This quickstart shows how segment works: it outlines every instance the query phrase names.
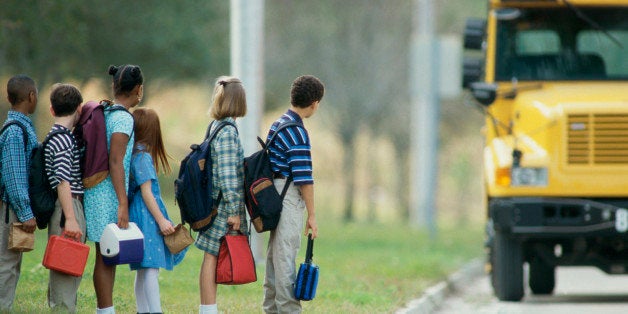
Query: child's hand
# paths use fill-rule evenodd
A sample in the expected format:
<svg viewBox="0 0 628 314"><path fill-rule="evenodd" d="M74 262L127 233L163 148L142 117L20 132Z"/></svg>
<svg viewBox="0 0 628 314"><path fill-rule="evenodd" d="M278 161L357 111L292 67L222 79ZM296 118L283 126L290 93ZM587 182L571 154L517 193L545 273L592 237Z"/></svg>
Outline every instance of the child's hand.
<svg viewBox="0 0 628 314"><path fill-rule="evenodd" d="M63 233L67 236L76 240L79 241L81 240L83 234L76 220L77 219L66 219L65 226Z"/></svg>
<svg viewBox="0 0 628 314"><path fill-rule="evenodd" d="M308 214L304 235L308 236L307 235L309 230L311 230L312 235L312 239L314 239L317 237L318 231L316 220L314 216L309 216Z"/></svg>
<svg viewBox="0 0 628 314"><path fill-rule="evenodd" d="M174 233L175 230L173 225L171 222L164 218L165 219L161 219L158 223L160 230L163 235L169 235L173 233Z"/></svg>
<svg viewBox="0 0 628 314"><path fill-rule="evenodd" d="M227 223L230 227L231 225L231 229L236 231L240 230L240 217L241 216L238 215L229 217L228 216Z"/></svg>
<svg viewBox="0 0 628 314"><path fill-rule="evenodd" d="M23 222L21 228L26 232L30 233L34 233L37 226L35 217Z"/></svg>

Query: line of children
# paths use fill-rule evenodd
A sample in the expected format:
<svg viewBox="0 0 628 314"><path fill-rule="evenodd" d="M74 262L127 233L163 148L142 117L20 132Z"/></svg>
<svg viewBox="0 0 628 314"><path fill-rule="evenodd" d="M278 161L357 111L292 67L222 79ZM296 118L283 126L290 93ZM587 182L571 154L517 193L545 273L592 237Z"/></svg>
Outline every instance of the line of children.
<svg viewBox="0 0 628 314"><path fill-rule="evenodd" d="M134 65L124 65L110 68L108 73L113 76L114 106L122 106L125 110L106 112L106 126L110 160L110 173L106 180L91 188L83 189L79 164L80 154L76 140L70 132L80 118L82 97L77 88L68 84L55 84L50 95L51 111L55 121L51 131L66 130L52 137L45 149L47 175L52 187L56 189L59 198L48 231L49 236L62 234L82 242L87 238L96 243L96 262L94 267L93 282L97 298L97 313L114 313L113 292L116 267L104 264L98 243L104 227L110 222L126 229L129 221L136 223L145 236L144 258L140 263L131 265L131 270L137 270L135 284L137 313L162 313L158 280L159 267L170 270L182 260L187 250L172 255L165 245L163 237L175 231L161 197L157 174L170 172L158 116L154 110L139 108L130 115L127 110L139 104L143 95L143 76L139 67ZM308 213L304 234L311 232L315 238L318 233L315 215L310 139L307 131L303 125L285 129L278 136L279 140L270 149L276 187L281 190L290 175L293 179L283 204L283 212L277 230L271 231L268 247L263 309L266 313L301 312L301 305L290 292L296 276L295 259L300 246L304 210ZM27 192L29 153L37 144L34 128L28 115L34 113L37 103L37 90L33 80L25 76L15 76L8 81L7 92L12 108L5 123L15 120L27 126L28 134L24 138L20 126L10 126L0 136L0 191L2 212L6 212L6 221L0 225L0 312L11 309L20 272L21 253L7 250L8 222L21 221L26 232L34 232L36 224L30 206ZM200 313L217 313L215 273L220 238L230 229L248 233L244 206L243 181L243 151L236 128L225 127L217 135L211 147L214 169L215 199L221 191L223 195L218 207L218 215L212 227L198 235L195 245L204 252L200 275ZM323 83L315 76L301 76L294 81L291 88L291 108L270 127L268 137L272 136L277 125L286 119L302 123L316 112L324 93ZM232 121L246 114L246 97L241 81L233 77L220 77L215 85L210 112L214 119ZM81 278L50 271L48 306L76 313L76 297Z"/></svg>

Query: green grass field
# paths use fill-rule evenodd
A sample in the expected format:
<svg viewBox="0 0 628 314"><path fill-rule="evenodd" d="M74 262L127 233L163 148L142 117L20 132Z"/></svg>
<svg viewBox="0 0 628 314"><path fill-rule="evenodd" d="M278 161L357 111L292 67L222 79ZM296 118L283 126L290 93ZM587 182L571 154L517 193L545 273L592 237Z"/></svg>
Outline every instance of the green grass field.
<svg viewBox="0 0 628 314"><path fill-rule="evenodd" d="M476 167L481 157L481 137L457 129L445 132L439 165L439 184L437 202L439 222L450 221L449 225L438 228L439 238L431 243L426 233L409 228L410 223L401 218L398 201L400 197L391 180L378 181L376 198L369 199L372 189L367 183L372 181L366 162L377 162L381 173L390 174L386 178L394 177L392 156L393 148L387 143L379 143L377 156L370 156L365 144L370 139L367 133L358 139L355 209L356 222L346 225L341 223L345 172L339 170L343 152L337 140L337 135L323 123L323 116L319 115L307 122L313 135L313 150L316 186L317 221L319 228L319 238L315 241L314 262L320 266L320 276L316 299L303 303L305 313L391 313L422 294L425 288L441 280L471 259L482 255L482 229L483 212L480 174ZM176 89L164 90L153 89L150 106L160 113L167 148L174 158L171 162L175 171L161 180L162 194L172 219L178 222L178 210L172 199L172 185L179 161L189 152L189 145L202 137L209 120L206 114L210 91L204 86L184 86ZM160 276L162 306L165 313L197 313L199 301L198 276L203 253L193 247L189 251L184 261L171 272L161 271ZM46 243L46 231L37 230L36 251L24 254L21 277L14 306L14 313L47 313L46 298L48 271L41 266ZM220 313L262 313L264 265L257 265L258 282L240 286L218 286L218 304ZM114 302L118 313L136 313L133 287L134 275L125 264L118 267L114 295ZM79 313L95 313L96 302L92 281L93 260L95 255L93 243L89 243L92 249L78 296ZM101 90L83 88L84 99L102 99ZM465 111L453 110L454 106L444 106L444 116L455 112L468 120ZM367 200L375 201L377 210L374 218L367 213ZM267 127L284 109L267 115L262 127ZM305 251L305 237L297 262L301 264ZM46 111L39 117L49 117L46 106L40 106L40 111ZM171 104L186 104L184 110Z"/></svg>
<svg viewBox="0 0 628 314"><path fill-rule="evenodd" d="M390 313L401 307L413 298L419 297L425 288L444 278L471 258L481 255L481 228L457 229L443 228L439 230L439 239L432 244L425 233L391 224L357 224L341 225L322 215L319 219L320 233L315 243L314 262L320 266L320 276L316 299L303 303L305 313ZM202 253L192 246L183 262L170 272L161 270L160 275L161 298L164 313L197 313L199 304L198 285L198 276ZM14 313L38 313L48 311L46 304L46 292L48 272L41 264L46 242L46 231L37 230L36 250L24 254L21 277L14 306ZM257 266L258 282L240 286L219 286L218 293L219 310L223 313L261 313L262 287L264 272L263 264ZM114 301L118 313L135 313L133 285L135 273L130 271L127 265L118 266L114 294ZM78 295L79 313L93 313L95 309L95 296L92 284L92 273L94 254L93 244L91 243L90 256ZM305 239L297 263L304 259Z"/></svg>

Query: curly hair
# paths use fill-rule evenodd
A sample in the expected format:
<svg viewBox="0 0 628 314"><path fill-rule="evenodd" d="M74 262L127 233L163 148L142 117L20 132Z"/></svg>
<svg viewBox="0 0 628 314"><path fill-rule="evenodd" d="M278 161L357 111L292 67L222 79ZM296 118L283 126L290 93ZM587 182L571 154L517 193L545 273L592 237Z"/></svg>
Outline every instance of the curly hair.
<svg viewBox="0 0 628 314"><path fill-rule="evenodd" d="M305 75L297 77L293 82L291 89L291 104L296 107L305 108L309 106L313 103L322 99L324 95L324 86L322 82L316 77L311 75Z"/></svg>

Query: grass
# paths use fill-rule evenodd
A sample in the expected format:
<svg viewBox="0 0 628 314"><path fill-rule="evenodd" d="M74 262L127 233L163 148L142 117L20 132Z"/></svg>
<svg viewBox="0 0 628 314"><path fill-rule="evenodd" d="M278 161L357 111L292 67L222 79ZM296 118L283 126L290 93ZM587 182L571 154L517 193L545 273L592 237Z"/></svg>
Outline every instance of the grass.
<svg viewBox="0 0 628 314"><path fill-rule="evenodd" d="M425 288L441 280L472 258L482 255L482 230L483 210L479 165L481 158L481 137L468 130L480 129L481 116L477 116L476 127L459 128L470 123L468 113L453 104L443 105L443 117L452 127L443 129L443 138L447 140L440 149L437 206L439 220L451 223L440 227L438 240L430 241L426 233L411 229L400 213L399 193L390 180L394 175L393 146L379 138L377 156L370 156L367 145L374 134L365 131L358 139L355 208L356 223L341 224L345 184L343 171L339 171L343 152L335 133L320 114L306 122L311 133L316 185L316 197L319 238L315 242L314 259L321 271L316 299L303 303L305 313L391 313L422 294ZM174 172L161 180L162 194L174 221L180 221L172 197L177 164L189 151L189 144L200 141L210 119L206 114L211 92L206 86L186 86L160 90L147 85L147 92L153 95L147 105L160 113L166 148L173 157ZM183 262L171 272L160 271L161 305L165 313L197 313L199 301L198 276L203 255L197 248L191 248ZM48 272L41 264L46 242L46 231L37 230L36 251L23 254L22 272L13 309L15 313L47 313L46 298ZM257 265L258 282L240 286L218 286L218 309L223 313L262 313L264 265ZM133 286L135 272L123 265L118 267L114 293L114 302L118 313L136 313ZM94 249L90 242L92 249L78 295L78 313L94 313L96 301L92 284ZM85 99L100 99L105 98L97 83L81 88ZM50 117L45 106L39 106L40 125L40 139L51 124ZM282 109L266 115L260 134L282 113ZM369 217L367 200L376 203L376 217ZM367 162L377 162L379 177L374 176ZM305 238L297 262L301 264L305 251Z"/></svg>
<svg viewBox="0 0 628 314"><path fill-rule="evenodd" d="M315 242L314 261L321 269L316 299L302 303L305 313L390 313L403 306L410 300L419 296L425 288L444 278L471 258L481 255L481 228L466 228L462 229L442 228L439 233L440 237L431 243L426 233L393 224L353 224L343 225L330 221L322 213L319 217L320 235ZM183 262L170 272L162 270L160 274L161 301L165 313L197 313L199 304L198 275L202 258L201 251L192 247ZM41 266L46 240L46 231L37 230L36 250L24 254L21 276L13 309L15 313L32 313L48 311L46 297L48 270ZM261 306L263 291L264 266L257 265L258 282L239 286L218 286L218 302L220 311L224 313L262 313ZM117 267L114 301L118 313L135 313L133 285L135 272L131 272L126 264ZM78 313L94 313L96 301L91 278L95 253L91 243L91 252L78 295ZM303 243L297 263L303 261L305 248L305 237Z"/></svg>

